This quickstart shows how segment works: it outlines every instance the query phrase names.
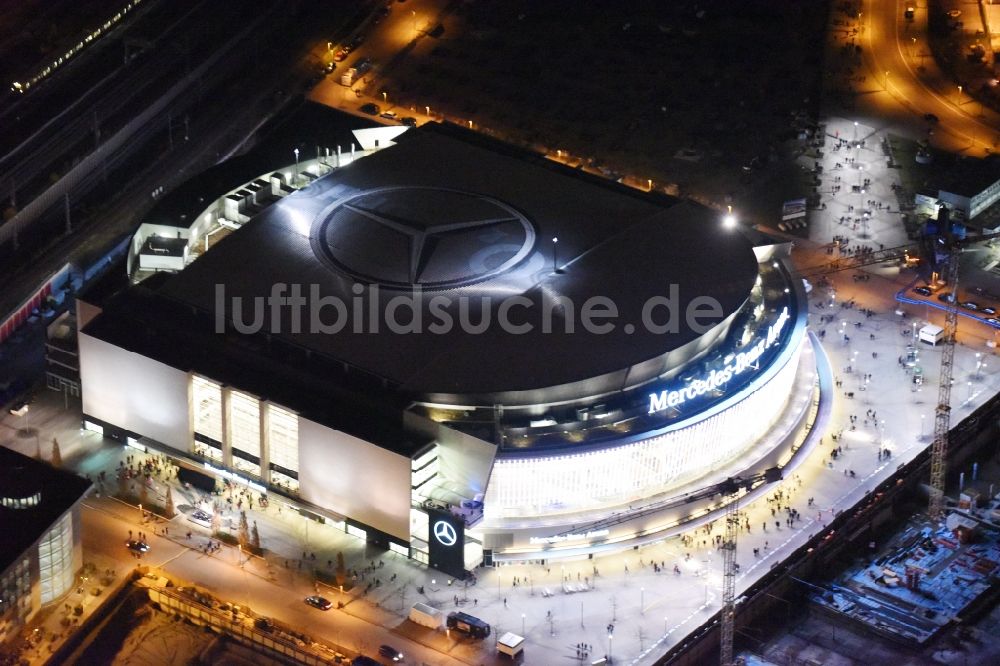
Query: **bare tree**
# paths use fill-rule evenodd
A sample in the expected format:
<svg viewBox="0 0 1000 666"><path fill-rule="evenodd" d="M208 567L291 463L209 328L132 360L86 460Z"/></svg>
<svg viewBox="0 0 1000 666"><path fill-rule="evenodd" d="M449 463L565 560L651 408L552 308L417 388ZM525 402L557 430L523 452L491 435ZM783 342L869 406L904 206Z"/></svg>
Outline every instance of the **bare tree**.
<svg viewBox="0 0 1000 666"><path fill-rule="evenodd" d="M250 534L250 543L251 547L258 551L260 550L260 538L258 528L256 521L254 521L252 527Z"/></svg>
<svg viewBox="0 0 1000 666"><path fill-rule="evenodd" d="M176 514L174 503L172 495L172 488L168 485L167 487L165 501L165 514L168 519L173 518Z"/></svg>
<svg viewBox="0 0 1000 666"><path fill-rule="evenodd" d="M240 517L238 535L239 545L245 548L249 545L250 541L249 527L246 512L242 510L240 512Z"/></svg>

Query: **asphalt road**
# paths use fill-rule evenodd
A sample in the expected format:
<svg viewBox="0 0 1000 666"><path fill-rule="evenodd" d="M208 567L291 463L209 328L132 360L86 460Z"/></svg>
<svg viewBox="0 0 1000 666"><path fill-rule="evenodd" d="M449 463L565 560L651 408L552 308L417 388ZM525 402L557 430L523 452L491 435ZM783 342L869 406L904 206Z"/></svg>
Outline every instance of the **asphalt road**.
<svg viewBox="0 0 1000 666"><path fill-rule="evenodd" d="M872 85L881 90L888 114L894 106L902 105L910 114L908 125L919 135L925 135L928 127L923 114L934 114L940 120L933 128L932 145L953 152L962 152L982 156L988 148L992 151L1000 129L1000 115L974 101L943 74L930 55L930 48L927 42L927 2L915 3L911 0L871 0L862 3L862 29L860 40ZM914 22L906 21L903 15L905 8L917 4ZM979 23L979 17L972 11L966 20L969 25Z"/></svg>
<svg viewBox="0 0 1000 666"><path fill-rule="evenodd" d="M212 556L155 534L151 526L140 527L136 509L111 499L92 497L85 502L82 512L83 547L89 558L95 553L118 561L120 570L126 570L137 563L124 545L129 531L146 530L151 549L143 558L143 563L171 578L178 585L196 585L223 601L249 606L258 614L277 618L300 629L318 641L341 645L348 649L375 655L380 644L391 644L407 656L407 662L452 666L468 663L440 653L410 640L388 628L375 625L352 614L334 609L325 612L306 605L303 598L315 592L302 578L280 569L272 581L251 573L237 564L239 552L227 547ZM193 526L178 518L170 524L174 533L181 533ZM205 539L192 539L202 544Z"/></svg>

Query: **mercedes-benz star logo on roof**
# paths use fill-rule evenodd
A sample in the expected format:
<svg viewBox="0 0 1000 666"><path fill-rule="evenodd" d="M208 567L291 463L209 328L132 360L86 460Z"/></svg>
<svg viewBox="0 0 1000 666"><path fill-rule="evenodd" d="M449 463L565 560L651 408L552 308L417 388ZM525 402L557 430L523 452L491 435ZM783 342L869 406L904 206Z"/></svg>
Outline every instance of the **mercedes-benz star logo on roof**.
<svg viewBox="0 0 1000 666"><path fill-rule="evenodd" d="M444 546L449 547L453 546L457 541L457 534L455 528L449 523L443 520L438 520L433 527L433 533L437 541Z"/></svg>
<svg viewBox="0 0 1000 666"><path fill-rule="evenodd" d="M314 251L330 265L360 281L395 287L451 288L478 282L503 273L521 262L530 254L535 242L535 229L522 214L503 202L483 195L434 187L388 187L365 191L338 200L325 208L316 218L311 235Z"/></svg>

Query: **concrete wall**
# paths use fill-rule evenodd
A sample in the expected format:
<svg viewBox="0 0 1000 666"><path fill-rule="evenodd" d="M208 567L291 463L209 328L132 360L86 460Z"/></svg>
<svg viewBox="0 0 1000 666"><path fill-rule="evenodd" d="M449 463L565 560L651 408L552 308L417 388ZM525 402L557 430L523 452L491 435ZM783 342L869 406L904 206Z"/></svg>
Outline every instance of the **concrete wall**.
<svg viewBox="0 0 1000 666"><path fill-rule="evenodd" d="M189 403L188 377L187 373L112 345L81 332L78 337L79 344L83 413L150 438L178 450L186 452L190 449Z"/></svg>
<svg viewBox="0 0 1000 666"><path fill-rule="evenodd" d="M410 459L345 433L328 428L304 418L299 418L299 469L300 495L303 500L354 519L409 542L410 486Z"/></svg>

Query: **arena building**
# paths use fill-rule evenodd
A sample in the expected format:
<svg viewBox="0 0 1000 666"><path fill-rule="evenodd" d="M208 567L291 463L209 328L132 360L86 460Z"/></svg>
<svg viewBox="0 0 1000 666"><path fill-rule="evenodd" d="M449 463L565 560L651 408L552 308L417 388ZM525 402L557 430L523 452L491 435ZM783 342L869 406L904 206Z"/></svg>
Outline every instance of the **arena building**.
<svg viewBox="0 0 1000 666"><path fill-rule="evenodd" d="M97 288L78 302L80 366L85 427L137 447L165 452L184 468L249 484L360 537L455 575L483 563L578 556L660 539L719 506L719 483L740 476L748 488L778 477L801 443L816 402L816 366L806 328L804 287L784 267L789 247L722 224L718 212L690 202L642 192L451 125L432 124L420 128L386 127L358 130L342 145L320 146L308 161L288 145L261 144L252 158L224 164L163 200L133 238L126 289Z"/></svg>

